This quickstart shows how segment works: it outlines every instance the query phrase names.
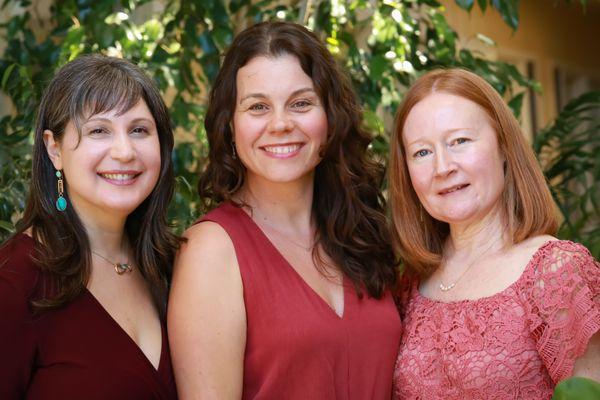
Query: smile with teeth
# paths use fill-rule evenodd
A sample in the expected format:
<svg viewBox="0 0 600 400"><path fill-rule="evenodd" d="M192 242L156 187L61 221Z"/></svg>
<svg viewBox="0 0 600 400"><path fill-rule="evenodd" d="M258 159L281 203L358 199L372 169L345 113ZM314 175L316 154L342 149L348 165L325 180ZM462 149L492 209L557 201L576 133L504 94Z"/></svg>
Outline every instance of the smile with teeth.
<svg viewBox="0 0 600 400"><path fill-rule="evenodd" d="M462 185L457 185L439 192L440 195L443 195L455 192L469 186L469 184L460 184Z"/></svg>
<svg viewBox="0 0 600 400"><path fill-rule="evenodd" d="M99 173L99 175L106 179L118 181L125 181L130 180L136 177L139 174L131 173Z"/></svg>
<svg viewBox="0 0 600 400"><path fill-rule="evenodd" d="M282 145L266 146L262 148L266 151L266 152L274 154L283 155L293 153L300 149L301 145L299 144L293 144L289 145Z"/></svg>

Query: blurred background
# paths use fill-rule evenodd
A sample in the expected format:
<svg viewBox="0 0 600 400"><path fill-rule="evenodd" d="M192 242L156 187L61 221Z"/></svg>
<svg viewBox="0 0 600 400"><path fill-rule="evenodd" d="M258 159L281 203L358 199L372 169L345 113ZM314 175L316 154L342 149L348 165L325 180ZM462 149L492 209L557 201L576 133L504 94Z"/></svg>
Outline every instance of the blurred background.
<svg viewBox="0 0 600 400"><path fill-rule="evenodd" d="M174 154L178 188L169 215L175 231L180 232L204 211L196 195L197 176L204 166L207 151L203 120L207 93L223 53L236 33L257 21L277 19L303 23L319 35L350 76L363 104L366 125L373 135L372 151L386 161L394 113L408 86L422 73L436 67L462 66L480 74L502 94L521 123L549 181L563 220L559 237L584 243L598 259L600 255L600 0L362 0L347 1L195 0L1 0L0 19L0 241L9 236L22 214L28 189L32 133L36 108L43 90L57 68L79 55L92 52L128 58L146 70L157 82L171 111L177 139Z"/></svg>

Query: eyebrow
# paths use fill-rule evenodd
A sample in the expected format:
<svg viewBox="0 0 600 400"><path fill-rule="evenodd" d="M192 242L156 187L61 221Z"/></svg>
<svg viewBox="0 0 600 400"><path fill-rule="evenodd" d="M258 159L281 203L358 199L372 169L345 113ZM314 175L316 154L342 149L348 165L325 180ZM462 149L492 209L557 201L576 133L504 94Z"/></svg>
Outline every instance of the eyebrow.
<svg viewBox="0 0 600 400"><path fill-rule="evenodd" d="M244 102L246 100L250 98L264 99L268 97L266 94L260 93L251 93L241 98L239 102L240 104ZM289 97L293 97L300 94L307 92L312 92L316 94L315 90L313 88L309 87L304 87L306 88L301 88L291 93Z"/></svg>
<svg viewBox="0 0 600 400"><path fill-rule="evenodd" d="M84 125L89 123L92 122L100 122L111 123L112 119L111 118L99 117L91 117L91 118L84 122ZM134 124L142 122L150 123L151 124L155 124L155 123L152 119L144 117L140 117L134 119L130 121L130 124Z"/></svg>

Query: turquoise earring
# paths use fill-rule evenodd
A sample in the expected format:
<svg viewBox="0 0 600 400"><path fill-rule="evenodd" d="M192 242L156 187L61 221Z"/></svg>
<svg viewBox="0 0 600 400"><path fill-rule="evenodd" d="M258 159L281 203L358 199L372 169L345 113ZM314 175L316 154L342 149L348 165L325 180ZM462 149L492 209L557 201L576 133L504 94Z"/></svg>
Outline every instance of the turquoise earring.
<svg viewBox="0 0 600 400"><path fill-rule="evenodd" d="M56 201L56 207L58 211L65 211L67 207L67 202L63 195L64 195L64 186L62 177L62 173L58 169L56 172L57 182L58 194L58 198Z"/></svg>

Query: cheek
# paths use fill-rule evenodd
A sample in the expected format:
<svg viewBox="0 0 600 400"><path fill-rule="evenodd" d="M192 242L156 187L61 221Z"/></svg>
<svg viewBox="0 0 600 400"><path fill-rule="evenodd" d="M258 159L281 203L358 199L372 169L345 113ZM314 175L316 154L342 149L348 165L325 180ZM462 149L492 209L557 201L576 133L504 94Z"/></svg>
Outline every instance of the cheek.
<svg viewBox="0 0 600 400"><path fill-rule="evenodd" d="M303 131L308 135L311 136L311 139L320 144L322 144L326 141L328 132L328 122L325 114L323 110L307 116L308 117L300 121L300 124L304 127Z"/></svg>
<svg viewBox="0 0 600 400"><path fill-rule="evenodd" d="M140 154L145 167L158 177L160 173L161 165L161 154L160 143L157 136L152 139L155 139L142 144L138 150L138 154Z"/></svg>
<svg viewBox="0 0 600 400"><path fill-rule="evenodd" d="M260 133L264 131L266 123L261 118L249 118L242 116L235 116L233 121L234 125L234 140L238 149L243 152L246 148L250 146L260 137Z"/></svg>
<svg viewBox="0 0 600 400"><path fill-rule="evenodd" d="M408 166L409 174L410 178L413 188L418 196L421 197L426 191L426 189L430 186L429 171L428 173L429 168L424 164L418 165L413 164Z"/></svg>

